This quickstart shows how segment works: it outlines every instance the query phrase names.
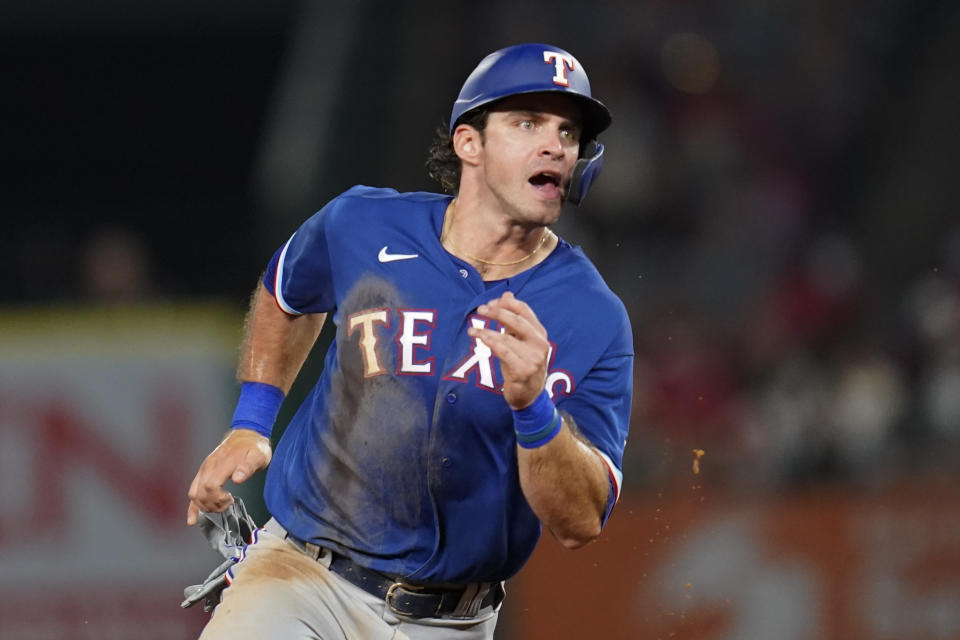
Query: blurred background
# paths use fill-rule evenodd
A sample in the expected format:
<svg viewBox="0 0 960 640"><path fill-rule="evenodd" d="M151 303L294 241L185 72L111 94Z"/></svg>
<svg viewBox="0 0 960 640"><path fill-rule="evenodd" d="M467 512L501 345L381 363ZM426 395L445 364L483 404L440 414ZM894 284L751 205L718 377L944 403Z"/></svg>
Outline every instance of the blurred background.
<svg viewBox="0 0 960 640"><path fill-rule="evenodd" d="M604 172L582 208L567 208L556 231L587 252L628 307L636 336L635 404L626 455L624 494L600 542L572 554L545 537L529 566L509 586L497 638L778 639L960 639L960 181L953 174L960 141L960 4L919 0L727 0L502 2L215 0L140 3L4 0L0 5L1 148L0 321L0 638L195 638L206 614L178 609L182 587L201 580L219 559L184 522L188 482L227 426L238 390L232 379L246 301L269 257L302 220L353 183L438 191L422 167L432 132L447 116L465 75L490 51L522 41L544 41L571 50L588 70L595 93L614 113ZM284 410L286 416L320 369L310 362ZM263 519L256 480L240 490Z"/></svg>

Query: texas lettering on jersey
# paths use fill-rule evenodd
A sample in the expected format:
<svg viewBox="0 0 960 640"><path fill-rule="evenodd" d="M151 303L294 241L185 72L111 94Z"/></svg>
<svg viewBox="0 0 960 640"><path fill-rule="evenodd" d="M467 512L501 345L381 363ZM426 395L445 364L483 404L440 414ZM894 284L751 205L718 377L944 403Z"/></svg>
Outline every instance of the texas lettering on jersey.
<svg viewBox="0 0 960 640"><path fill-rule="evenodd" d="M425 357L430 351L432 330L436 328L438 311L426 309L398 309L400 331L395 339L398 353L395 375L429 376L435 374L435 360L433 356ZM389 373L382 362L378 348L382 343L377 327L389 329L391 325L391 314L388 308L375 308L352 313L347 320L348 337L359 332L357 343L364 371L364 377L373 377ZM497 380L492 350L479 339L474 339L472 348L457 365L443 375L443 379L464 382L474 379L477 386L502 394L502 386ZM570 395L575 387L573 377L565 370L548 368L546 388L551 398L557 395ZM494 328L493 323L478 315L471 315L468 320L473 328ZM551 342L549 361L552 366L556 353L556 346Z"/></svg>

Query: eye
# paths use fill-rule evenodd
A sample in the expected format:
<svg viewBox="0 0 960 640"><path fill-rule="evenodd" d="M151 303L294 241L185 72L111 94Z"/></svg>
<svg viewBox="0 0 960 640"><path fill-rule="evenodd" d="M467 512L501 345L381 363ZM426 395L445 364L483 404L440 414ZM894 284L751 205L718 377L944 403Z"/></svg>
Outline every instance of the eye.
<svg viewBox="0 0 960 640"><path fill-rule="evenodd" d="M571 128L563 128L560 133L563 138L571 142L577 142L579 137L579 132Z"/></svg>
<svg viewBox="0 0 960 640"><path fill-rule="evenodd" d="M521 129L528 130L533 130L536 124L532 120L526 119L527 120L522 120L517 124Z"/></svg>

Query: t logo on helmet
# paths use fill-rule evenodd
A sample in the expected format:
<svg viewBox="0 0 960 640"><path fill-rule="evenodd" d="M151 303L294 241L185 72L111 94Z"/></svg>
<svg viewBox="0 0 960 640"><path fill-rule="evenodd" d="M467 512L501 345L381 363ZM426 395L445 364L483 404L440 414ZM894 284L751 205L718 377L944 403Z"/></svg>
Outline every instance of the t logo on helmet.
<svg viewBox="0 0 960 640"><path fill-rule="evenodd" d="M569 81L566 74L568 67L570 71L574 71L574 61L573 57L556 51L543 51L544 63L553 63L555 68L555 74L553 78L554 83L565 87L569 87Z"/></svg>

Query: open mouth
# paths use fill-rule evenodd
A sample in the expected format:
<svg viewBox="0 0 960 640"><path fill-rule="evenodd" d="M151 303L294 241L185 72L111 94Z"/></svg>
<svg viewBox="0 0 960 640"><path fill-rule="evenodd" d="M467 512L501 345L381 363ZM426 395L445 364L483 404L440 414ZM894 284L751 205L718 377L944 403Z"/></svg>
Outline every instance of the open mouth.
<svg viewBox="0 0 960 640"><path fill-rule="evenodd" d="M545 172L532 176L529 180L534 186L543 186L549 184L556 186L559 186L559 178L555 175Z"/></svg>
<svg viewBox="0 0 960 640"><path fill-rule="evenodd" d="M554 172L544 171L535 174L529 178L529 183L536 188L542 193L550 197L560 197L561 179L559 174Z"/></svg>

